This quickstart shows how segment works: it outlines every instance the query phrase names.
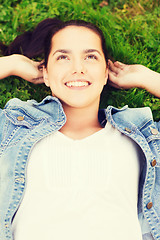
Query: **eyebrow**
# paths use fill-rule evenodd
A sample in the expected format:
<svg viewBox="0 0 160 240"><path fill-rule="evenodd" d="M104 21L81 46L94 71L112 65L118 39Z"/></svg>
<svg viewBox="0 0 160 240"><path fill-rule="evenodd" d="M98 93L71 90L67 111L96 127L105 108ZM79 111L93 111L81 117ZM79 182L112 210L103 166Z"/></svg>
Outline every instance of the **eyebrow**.
<svg viewBox="0 0 160 240"><path fill-rule="evenodd" d="M56 54L57 53L62 53L67 54L71 53L71 50L63 49L59 49L55 51L52 56ZM82 52L87 53L91 53L96 52L100 55L103 55L96 49L86 49Z"/></svg>

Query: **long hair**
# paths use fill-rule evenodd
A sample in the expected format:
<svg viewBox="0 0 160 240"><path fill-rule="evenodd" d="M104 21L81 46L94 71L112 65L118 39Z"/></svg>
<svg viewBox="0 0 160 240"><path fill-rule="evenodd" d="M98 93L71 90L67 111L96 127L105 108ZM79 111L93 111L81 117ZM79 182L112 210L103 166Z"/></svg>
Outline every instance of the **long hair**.
<svg viewBox="0 0 160 240"><path fill-rule="evenodd" d="M16 37L14 41L9 45L7 46L1 43L0 44L0 49L2 54L5 55L17 54L21 54L30 58L39 57L39 56L44 57L44 65L47 66L48 58L51 49L53 36L59 31L68 26L80 26L85 27L95 32L100 37L102 46L102 48L105 58L107 64L108 60L108 57L107 52L104 35L103 34L101 30L95 25L89 22L84 21L82 20L78 20L62 21L56 18L47 18L39 23L35 28L33 31L27 31L20 35Z"/></svg>
<svg viewBox="0 0 160 240"><path fill-rule="evenodd" d="M59 19L55 18L49 18L42 21L37 25L33 31L27 31L20 35L15 38L13 42L11 42L11 44L7 46L1 43L0 42L0 47L1 53L5 56L13 54L22 54L30 58L41 56L44 52L44 41L50 30L55 28L61 21Z"/></svg>

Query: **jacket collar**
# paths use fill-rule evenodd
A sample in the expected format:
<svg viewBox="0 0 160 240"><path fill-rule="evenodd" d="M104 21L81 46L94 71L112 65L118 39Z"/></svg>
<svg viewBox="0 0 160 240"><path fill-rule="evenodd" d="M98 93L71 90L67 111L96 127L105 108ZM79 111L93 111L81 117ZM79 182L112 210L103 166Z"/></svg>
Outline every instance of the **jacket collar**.
<svg viewBox="0 0 160 240"><path fill-rule="evenodd" d="M45 97L40 103L34 100L28 100L27 102L19 100L20 99L15 98L9 101L6 105L4 109L5 114L8 119L16 125L27 125L31 127L32 126L36 124L45 119L46 119L52 123L55 124L66 121L66 117L62 107L62 105L58 99L54 97L50 96ZM24 121L19 121L18 118L20 116L24 117Z"/></svg>

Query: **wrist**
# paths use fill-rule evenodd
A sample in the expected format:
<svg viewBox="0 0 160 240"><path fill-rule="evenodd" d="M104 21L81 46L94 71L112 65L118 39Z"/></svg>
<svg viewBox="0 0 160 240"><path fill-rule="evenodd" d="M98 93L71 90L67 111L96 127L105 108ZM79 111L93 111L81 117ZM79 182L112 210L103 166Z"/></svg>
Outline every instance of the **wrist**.
<svg viewBox="0 0 160 240"><path fill-rule="evenodd" d="M139 81L139 85L138 87L146 89L150 86L151 86L154 81L160 80L160 74L142 65L139 66L141 66L140 73L139 77L141 78L141 81Z"/></svg>
<svg viewBox="0 0 160 240"><path fill-rule="evenodd" d="M147 70L149 71L147 71L145 79L143 81L142 88L146 89L149 92L156 96L160 97L160 74L152 70L148 69Z"/></svg>
<svg viewBox="0 0 160 240"><path fill-rule="evenodd" d="M2 79L12 75L15 75L15 61L16 63L15 58L15 56L14 55L10 55L8 56L0 57L0 79Z"/></svg>
<svg viewBox="0 0 160 240"><path fill-rule="evenodd" d="M9 75L19 76L20 64L20 60L22 56L17 54L14 54L9 56L10 58L10 72L11 74Z"/></svg>

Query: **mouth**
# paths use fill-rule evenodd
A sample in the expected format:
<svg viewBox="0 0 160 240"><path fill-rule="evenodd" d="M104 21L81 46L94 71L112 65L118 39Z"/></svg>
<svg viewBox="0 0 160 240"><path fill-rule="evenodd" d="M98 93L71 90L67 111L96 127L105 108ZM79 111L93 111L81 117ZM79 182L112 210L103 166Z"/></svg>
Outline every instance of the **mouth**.
<svg viewBox="0 0 160 240"><path fill-rule="evenodd" d="M74 81L69 81L65 83L66 86L72 88L79 88L86 87L92 84L88 81L80 80L76 80Z"/></svg>

